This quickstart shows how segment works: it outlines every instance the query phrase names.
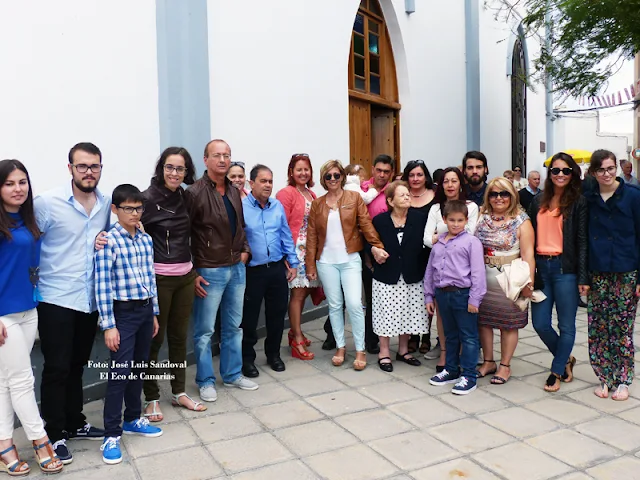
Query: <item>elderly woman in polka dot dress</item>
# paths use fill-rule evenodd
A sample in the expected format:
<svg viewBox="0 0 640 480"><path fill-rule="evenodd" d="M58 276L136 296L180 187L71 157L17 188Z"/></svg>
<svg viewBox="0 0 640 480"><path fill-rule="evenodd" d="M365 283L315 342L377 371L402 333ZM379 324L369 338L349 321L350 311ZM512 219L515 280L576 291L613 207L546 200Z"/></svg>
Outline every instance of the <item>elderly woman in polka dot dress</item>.
<svg viewBox="0 0 640 480"><path fill-rule="evenodd" d="M413 366L419 366L420 362L408 352L408 344L411 334L420 334L428 332L428 317L424 301L423 281L428 259L427 251L423 244L423 236L427 219L426 215L409 208L411 204L408 183L401 181L395 181L384 191L389 211L378 215L372 220L389 256L383 264L374 263L372 306L374 332L380 337L380 350L378 362L380 369L386 372L393 372L393 366L389 350L390 337L399 335L399 343L396 359Z"/></svg>

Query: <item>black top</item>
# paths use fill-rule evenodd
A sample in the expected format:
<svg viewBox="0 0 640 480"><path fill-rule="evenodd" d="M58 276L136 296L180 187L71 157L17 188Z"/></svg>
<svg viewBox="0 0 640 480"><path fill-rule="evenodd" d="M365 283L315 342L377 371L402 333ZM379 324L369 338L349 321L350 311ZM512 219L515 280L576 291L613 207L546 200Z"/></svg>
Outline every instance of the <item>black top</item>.
<svg viewBox="0 0 640 480"><path fill-rule="evenodd" d="M223 198L224 204L229 220L230 227L231 233L231 239L235 238L236 232L236 225L237 219L235 210L228 197L225 192L222 198Z"/></svg>
<svg viewBox="0 0 640 480"><path fill-rule="evenodd" d="M414 206L409 207L409 210L411 210L422 213L423 214L428 217L429 212L432 207L436 202L434 198L432 201L426 204L421 207L412 207Z"/></svg>
<svg viewBox="0 0 640 480"><path fill-rule="evenodd" d="M410 207L402 234L402 243L398 238L398 230L393 223L390 212L385 212L378 215L373 219L373 223L389 256L385 263L381 265L374 261L373 278L383 283L392 285L398 283L401 273L407 285L423 281L428 259L427 249L423 245L424 230L426 226L427 216Z"/></svg>

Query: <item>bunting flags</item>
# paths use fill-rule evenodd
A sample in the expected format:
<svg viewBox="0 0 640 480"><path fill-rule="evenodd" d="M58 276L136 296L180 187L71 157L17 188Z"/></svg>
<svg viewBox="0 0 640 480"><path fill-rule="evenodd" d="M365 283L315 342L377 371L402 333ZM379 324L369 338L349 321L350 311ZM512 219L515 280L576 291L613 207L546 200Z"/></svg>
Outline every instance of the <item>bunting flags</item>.
<svg viewBox="0 0 640 480"><path fill-rule="evenodd" d="M635 82L636 83L630 85L630 87L610 94L605 94L593 97L581 96L577 98L579 105L590 107L598 106L603 107L609 107L621 105L627 102L630 102L634 100L637 94L640 95L640 79ZM625 100L623 100L623 90L625 95Z"/></svg>

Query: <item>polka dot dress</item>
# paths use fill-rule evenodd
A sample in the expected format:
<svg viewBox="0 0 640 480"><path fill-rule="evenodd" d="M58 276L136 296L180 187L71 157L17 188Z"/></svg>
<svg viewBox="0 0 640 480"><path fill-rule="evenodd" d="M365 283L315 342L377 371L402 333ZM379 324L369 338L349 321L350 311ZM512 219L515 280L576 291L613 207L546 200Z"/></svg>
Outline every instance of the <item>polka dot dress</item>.
<svg viewBox="0 0 640 480"><path fill-rule="evenodd" d="M423 281L412 284L406 284L401 275L398 283L394 285L389 285L373 279L372 304L373 331L379 336L392 337L403 334L420 334L428 332L428 317L424 300L424 290Z"/></svg>

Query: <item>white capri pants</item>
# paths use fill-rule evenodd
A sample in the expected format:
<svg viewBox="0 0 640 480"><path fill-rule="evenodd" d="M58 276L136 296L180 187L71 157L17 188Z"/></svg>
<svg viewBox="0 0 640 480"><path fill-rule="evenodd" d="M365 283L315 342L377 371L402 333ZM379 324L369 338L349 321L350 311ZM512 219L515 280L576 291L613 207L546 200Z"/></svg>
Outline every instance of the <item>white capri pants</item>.
<svg viewBox="0 0 640 480"><path fill-rule="evenodd" d="M0 317L0 321L4 324L7 330L7 337L4 344L0 348L0 440L12 439L14 426L14 411L18 417L29 440L37 440L46 436L46 432L37 406L34 389L34 379L30 355L35 340L38 324L37 309L30 310Z"/></svg>

